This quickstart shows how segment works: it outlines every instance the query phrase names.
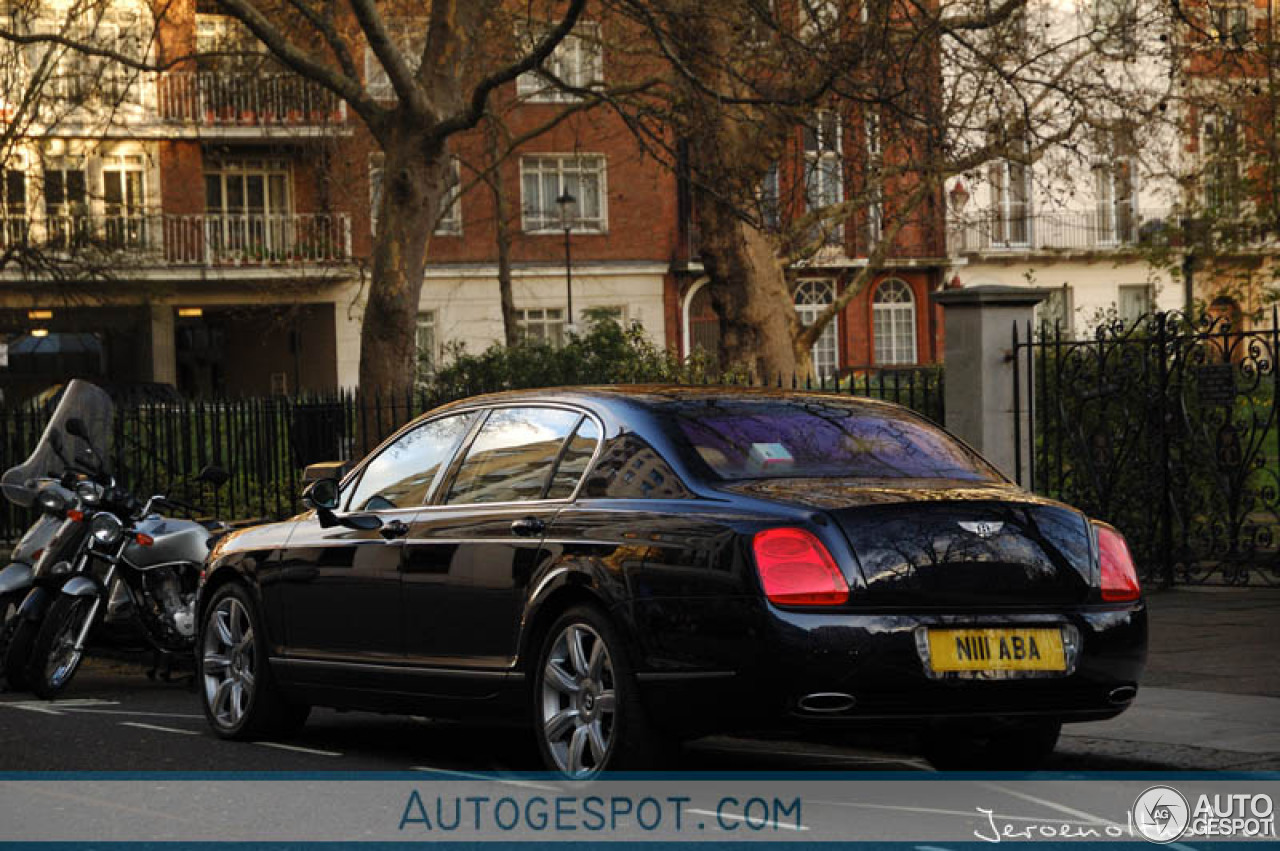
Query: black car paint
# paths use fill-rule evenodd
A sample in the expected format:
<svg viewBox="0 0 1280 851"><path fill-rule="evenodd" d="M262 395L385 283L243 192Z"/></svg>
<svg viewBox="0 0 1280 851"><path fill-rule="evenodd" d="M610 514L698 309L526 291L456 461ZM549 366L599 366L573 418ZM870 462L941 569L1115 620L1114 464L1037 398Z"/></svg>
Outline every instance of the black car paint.
<svg viewBox="0 0 1280 851"><path fill-rule="evenodd" d="M201 598L235 575L250 585L262 608L273 671L286 691L303 702L356 708L524 721L528 681L526 661L536 655L538 630L571 601L591 600L609 612L620 626L649 710L664 723L687 731L850 722L868 718L927 719L943 716L1041 714L1069 721L1112 717L1126 707L1110 695L1138 683L1145 660L1146 603L1107 604L1098 597L1094 552L1067 594L989 599L967 595L894 594L882 575L865 576L851 541L865 548L886 509L924 508L938 523L984 511L1048 511L1079 518L1078 512L1003 482L715 481L653 412L656 404L702 393L745 392L695 388L609 387L517 392L465 400L427 415L512 404L567 406L594 416L603 428L603 442L575 499L535 503L402 509L381 514L404 521L409 531L399 539L338 527L322 530L314 512L226 537L210 556ZM1067 677L997 681L929 679L912 637L917 627L945 625L1041 625L1071 622L1081 634L1080 665ZM784 525L802 526L818 536L850 577L850 603L829 609L783 609L764 600L750 551L750 537L759 530ZM799 697L816 692L848 692L856 702L840 713L810 713L797 707ZM516 534L511 524L533 516L544 523L543 535ZM864 400L860 403L891 416L906 415L896 406ZM363 462L344 478L344 489L360 477Z"/></svg>

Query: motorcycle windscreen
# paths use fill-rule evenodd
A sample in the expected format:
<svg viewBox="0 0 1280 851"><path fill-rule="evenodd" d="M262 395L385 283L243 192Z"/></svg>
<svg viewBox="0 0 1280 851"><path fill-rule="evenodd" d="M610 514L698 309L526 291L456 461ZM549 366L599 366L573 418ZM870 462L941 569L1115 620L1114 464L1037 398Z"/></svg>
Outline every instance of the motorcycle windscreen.
<svg viewBox="0 0 1280 851"><path fill-rule="evenodd" d="M10 502L25 507L33 505L37 492L33 481L46 477L59 478L66 470L69 462L74 462L78 451L86 447L85 441L66 433L66 423L73 418L82 422L95 452L108 472L113 452L114 420L114 405L106 392L92 383L74 378L66 388L39 440L26 460L0 475L0 491ZM56 438L50 438L56 430L63 440L61 457L55 449Z"/></svg>

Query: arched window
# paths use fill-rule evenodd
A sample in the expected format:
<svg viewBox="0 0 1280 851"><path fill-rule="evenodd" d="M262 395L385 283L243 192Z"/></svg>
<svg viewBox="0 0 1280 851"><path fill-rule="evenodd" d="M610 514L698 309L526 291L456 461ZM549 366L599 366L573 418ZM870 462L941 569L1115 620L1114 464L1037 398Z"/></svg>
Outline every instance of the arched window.
<svg viewBox="0 0 1280 851"><path fill-rule="evenodd" d="M875 362L881 365L911 364L916 362L916 313L914 300L910 287L900 279L889 279L882 282L876 289L873 302L873 327Z"/></svg>
<svg viewBox="0 0 1280 851"><path fill-rule="evenodd" d="M686 309L686 354L690 355L700 349L710 356L713 362L718 362L720 337L720 322L711 301L710 287L706 283L695 284L691 295L687 296Z"/></svg>
<svg viewBox="0 0 1280 851"><path fill-rule="evenodd" d="M830 279L802 280L795 291L795 307L801 323L806 326L812 324L823 310L834 301L834 288ZM821 377L835 375L839 368L838 347L838 316L829 322L811 348L811 357L814 375Z"/></svg>

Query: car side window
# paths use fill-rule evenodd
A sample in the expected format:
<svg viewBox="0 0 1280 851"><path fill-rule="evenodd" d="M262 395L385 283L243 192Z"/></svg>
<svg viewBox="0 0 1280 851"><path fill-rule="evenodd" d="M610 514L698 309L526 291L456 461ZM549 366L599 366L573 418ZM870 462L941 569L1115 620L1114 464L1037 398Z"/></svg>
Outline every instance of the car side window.
<svg viewBox="0 0 1280 851"><path fill-rule="evenodd" d="M600 436L600 431L595 421L588 417L582 420L577 429L564 448L546 495L547 499L566 499L572 495L595 452Z"/></svg>
<svg viewBox="0 0 1280 851"><path fill-rule="evenodd" d="M348 504L350 511L369 511L420 506L425 503L436 475L451 457L473 421L475 414L469 412L432 420L407 432L385 449L366 466Z"/></svg>
<svg viewBox="0 0 1280 851"><path fill-rule="evenodd" d="M499 408L491 412L474 439L455 477L446 501L449 505L540 500L562 446L580 418L580 413L559 409L530 407L526 408Z"/></svg>

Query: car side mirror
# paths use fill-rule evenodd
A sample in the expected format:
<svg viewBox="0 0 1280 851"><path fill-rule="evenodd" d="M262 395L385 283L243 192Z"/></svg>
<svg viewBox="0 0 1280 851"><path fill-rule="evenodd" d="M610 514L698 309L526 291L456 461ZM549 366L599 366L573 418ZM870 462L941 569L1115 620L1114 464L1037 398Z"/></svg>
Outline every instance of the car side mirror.
<svg viewBox="0 0 1280 851"><path fill-rule="evenodd" d="M338 480L333 478L322 478L313 482L304 490L302 497L304 504L319 511L326 511L331 512L337 509L340 497L339 484Z"/></svg>

